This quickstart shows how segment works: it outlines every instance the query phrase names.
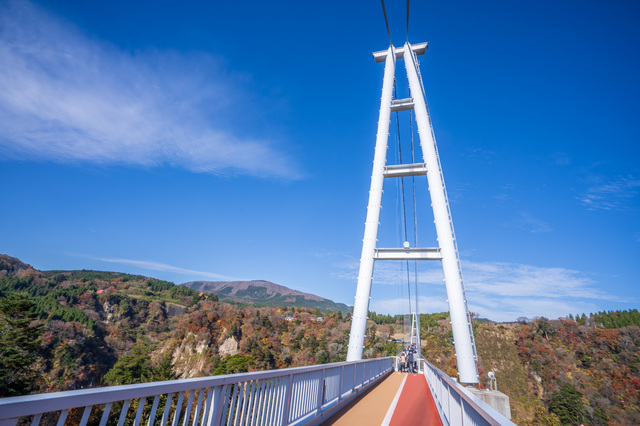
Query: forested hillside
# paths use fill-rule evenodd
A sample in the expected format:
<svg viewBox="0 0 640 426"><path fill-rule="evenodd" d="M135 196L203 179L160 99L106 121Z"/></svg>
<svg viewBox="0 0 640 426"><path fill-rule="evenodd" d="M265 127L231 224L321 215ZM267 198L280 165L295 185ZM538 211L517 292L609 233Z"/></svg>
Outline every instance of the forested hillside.
<svg viewBox="0 0 640 426"><path fill-rule="evenodd" d="M568 318L550 320L545 318L521 319L518 323L502 324L476 321L474 325L481 380L486 386L488 382L487 371L494 371L498 381L498 389L510 397L512 415L518 425L563 424L619 425L640 425L640 328L635 324L610 329L603 326L606 322L593 320L597 318L640 318L637 310L584 315L590 325L580 323ZM447 314L421 315L421 333L425 356L434 364L453 377L456 373L453 340Z"/></svg>
<svg viewBox="0 0 640 426"><path fill-rule="evenodd" d="M0 396L162 380L344 361L351 317L338 312L325 313L302 307L240 307L185 287L147 277L109 272L83 271L38 271L14 258L0 254ZM542 318L522 319L515 323L501 324L473 318L482 384L488 383L487 371L494 371L498 380L498 389L510 396L513 418L519 425L558 424L630 425L640 423L640 315L637 310L576 315L556 320ZM427 359L452 377L456 377L455 353L448 313L421 315L422 350ZM395 355L401 348L407 318L372 314L367 329L364 357Z"/></svg>
<svg viewBox="0 0 640 426"><path fill-rule="evenodd" d="M253 370L281 368L344 360L349 323L340 312L323 312L306 308L240 308L183 286L146 277L108 272L84 271L38 271L14 258L0 254L0 352L0 397L35 392L55 391L114 384L133 383L177 377L183 378Z"/></svg>

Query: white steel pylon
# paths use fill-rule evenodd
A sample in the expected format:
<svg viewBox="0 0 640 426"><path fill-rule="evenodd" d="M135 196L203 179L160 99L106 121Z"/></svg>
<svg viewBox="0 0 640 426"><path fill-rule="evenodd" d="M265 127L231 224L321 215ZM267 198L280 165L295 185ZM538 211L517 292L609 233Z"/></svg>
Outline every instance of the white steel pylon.
<svg viewBox="0 0 640 426"><path fill-rule="evenodd" d="M442 260L460 383L475 383L479 381L476 363L477 359L471 321L467 305L455 236L434 135L427 107L416 55L425 54L427 43L412 45L408 43L398 49L391 45L388 50L372 54L377 62L385 62L384 76L369 199L351 330L347 357L347 361L356 361L362 358L374 265L374 260ZM426 175L429 189L439 248L376 248L384 178L411 176ZM386 159L391 111L414 109L424 163L391 165L386 166ZM410 89L411 99L393 100L396 59L404 59Z"/></svg>
<svg viewBox="0 0 640 426"><path fill-rule="evenodd" d="M418 318L418 314L414 312L412 315L412 321L410 337L410 346L415 345L419 357L421 357L421 345L419 329Z"/></svg>

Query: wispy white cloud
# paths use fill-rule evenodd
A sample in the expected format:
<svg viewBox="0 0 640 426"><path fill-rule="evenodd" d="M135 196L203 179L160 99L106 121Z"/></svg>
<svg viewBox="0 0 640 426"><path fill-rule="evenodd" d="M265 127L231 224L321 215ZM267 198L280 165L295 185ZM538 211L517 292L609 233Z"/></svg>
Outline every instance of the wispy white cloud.
<svg viewBox="0 0 640 426"><path fill-rule="evenodd" d="M515 187L515 185L513 184L505 184L500 187L500 192L493 195L492 198L500 200L508 200L512 198Z"/></svg>
<svg viewBox="0 0 640 426"><path fill-rule="evenodd" d="M561 166L567 166L571 164L572 162L570 157L567 153L561 152L557 152L552 154L551 153L551 158L556 165Z"/></svg>
<svg viewBox="0 0 640 426"><path fill-rule="evenodd" d="M460 153L460 155L477 161L485 162L490 164L495 157L495 153L493 151L478 147L477 148L473 148L465 150L464 152Z"/></svg>
<svg viewBox="0 0 640 426"><path fill-rule="evenodd" d="M586 313L595 312L602 309L596 303L580 300L577 301L540 298L533 297L529 298L512 298L506 297L492 298L474 296L469 296L469 306L471 311L477 313L482 317L501 322L514 321L522 317L529 318L540 317L544 317L553 319L561 317L565 317L569 314Z"/></svg>
<svg viewBox="0 0 640 426"><path fill-rule="evenodd" d="M557 267L553 268L511 263L493 262L478 263L472 262L463 262L463 268L470 309L484 317L499 321L514 320L519 317L545 316L555 318L578 312L593 312L598 310L598 301L623 302L621 298L611 295L601 288L586 274L579 271Z"/></svg>
<svg viewBox="0 0 640 426"><path fill-rule="evenodd" d="M407 299L395 298L378 300L373 297L370 304L370 310L379 313L407 314L410 311ZM420 308L422 312L432 313L439 312L444 312L448 311L448 305L446 300L434 298L435 297L420 296L418 302Z"/></svg>
<svg viewBox="0 0 640 426"><path fill-rule="evenodd" d="M465 286L470 310L490 319L498 321L513 321L520 317L545 316L551 318L565 316L571 313L594 312L599 310L599 301L618 302L631 302L610 294L597 286L596 282L583 272L565 268L555 268L503 262L471 262L463 261L462 266L464 274ZM439 264L434 263L432 267L420 269L419 280L421 286L419 303L421 312L439 312L448 310L442 272ZM397 285L406 285L406 270L402 262L379 262L375 265L374 284ZM407 313L408 302L397 297L384 297L377 299L373 295L370 308L380 313ZM343 277L355 280L357 276L357 263L343 270ZM413 273L413 265L409 267Z"/></svg>
<svg viewBox="0 0 640 426"><path fill-rule="evenodd" d="M230 108L246 109L232 100L243 90L239 79L224 70L220 60L204 54L182 54L175 52L126 52L86 37L68 24L26 1L10 1L0 6L0 152L4 158L65 162L78 161L102 164L149 166L167 165L199 172L297 178L301 175L297 165L272 139L254 136L247 129L229 128Z"/></svg>
<svg viewBox="0 0 640 426"><path fill-rule="evenodd" d="M639 206L636 201L635 207L632 203L636 200L640 191L640 179L634 177L629 175L627 176L620 176L612 178L607 181L591 187L587 189L586 193L579 200L590 210L637 210Z"/></svg>
<svg viewBox="0 0 640 426"><path fill-rule="evenodd" d="M131 266L142 269L156 271L166 272L193 277L199 277L223 281L235 281L246 280L241 278L228 276L206 271L201 271L179 267L155 261L115 258L96 257L69 253L70 255L80 257L86 258L102 262Z"/></svg>
<svg viewBox="0 0 640 426"><path fill-rule="evenodd" d="M469 290L500 296L513 297L537 297L550 298L593 299L614 301L618 299L597 288L595 282L585 274L575 270L557 267L553 268L511 263L491 262L482 263L464 262L463 267L466 285Z"/></svg>
<svg viewBox="0 0 640 426"><path fill-rule="evenodd" d="M518 217L512 221L513 226L526 231L530 233L544 233L549 232L553 229L547 223L533 216L531 213L523 211L519 213Z"/></svg>

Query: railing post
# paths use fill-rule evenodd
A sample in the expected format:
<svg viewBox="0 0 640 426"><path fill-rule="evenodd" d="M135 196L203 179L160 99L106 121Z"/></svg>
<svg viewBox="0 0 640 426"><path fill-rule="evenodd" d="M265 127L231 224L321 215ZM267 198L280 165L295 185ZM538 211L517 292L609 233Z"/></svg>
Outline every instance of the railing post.
<svg viewBox="0 0 640 426"><path fill-rule="evenodd" d="M354 374L352 388L352 392L354 391L356 386L357 370L357 364L358 363L354 364Z"/></svg>
<svg viewBox="0 0 640 426"><path fill-rule="evenodd" d="M155 418L160 399L160 395L155 395L148 421L147 426L151 426L155 424Z"/></svg>
<svg viewBox="0 0 640 426"><path fill-rule="evenodd" d="M138 426L140 423L142 416L144 408L144 406L146 402L146 397L143 397L139 399L138 404L138 408L134 422L135 425Z"/></svg>
<svg viewBox="0 0 640 426"><path fill-rule="evenodd" d="M341 368L340 381L339 393L338 397L338 401L342 400L343 391L344 375L344 364Z"/></svg>
<svg viewBox="0 0 640 426"><path fill-rule="evenodd" d="M57 423L57 426L63 426L65 422L68 415L69 410L65 410L60 413L60 416Z"/></svg>
<svg viewBox="0 0 640 426"><path fill-rule="evenodd" d="M223 420L229 420L227 423L231 422L233 411L236 405L236 397L238 392L238 388L239 384L235 382L232 386L233 388L233 392L231 395L231 399L229 403L227 403L227 399L225 397L225 411L223 414Z"/></svg>
<svg viewBox="0 0 640 426"><path fill-rule="evenodd" d="M226 400L225 402L228 386L226 384L221 387L216 387L213 400L214 404L212 412L213 425L220 425L222 419L223 413L226 408Z"/></svg>
<svg viewBox="0 0 640 426"><path fill-rule="evenodd" d="M452 405L452 401L455 402L454 397L452 396L450 387L448 383L445 383L445 385L444 389L445 389L447 393L448 407L448 417L449 421L451 421L452 413L454 407L450 406ZM443 380L444 382L444 379L440 379Z"/></svg>
<svg viewBox="0 0 640 426"><path fill-rule="evenodd" d="M190 416L192 407L193 400L195 395L195 390L191 390L190 393L187 404L185 412L185 418L184 418L182 426L187 426L188 424L188 420Z"/></svg>
<svg viewBox="0 0 640 426"><path fill-rule="evenodd" d="M81 417L80 425L82 426L86 425L93 407L92 405L85 407L82 418Z"/></svg>
<svg viewBox="0 0 640 426"><path fill-rule="evenodd" d="M118 422L118 426L120 426L124 425L124 422L126 418L126 414L127 414L129 408L130 400L125 400L122 408L120 416ZM61 424L64 424L64 420L63 423ZM66 413L65 416L66 418Z"/></svg>
<svg viewBox="0 0 640 426"><path fill-rule="evenodd" d="M275 384L275 379L268 379L267 386L266 397L267 399L265 405L262 424L268 424L271 420L271 414L273 403L275 391L274 392Z"/></svg>
<svg viewBox="0 0 640 426"><path fill-rule="evenodd" d="M280 377L278 379L277 396L277 400L275 406L275 411L274 415L275 417L274 424L282 424L282 419L281 419L285 404L286 404L287 391L285 383L286 378Z"/></svg>
<svg viewBox="0 0 640 426"><path fill-rule="evenodd" d="M289 382L286 389L285 405L282 419L281 424L284 425L288 424L288 420L290 403L292 391L293 379L293 375L292 373L289 377Z"/></svg>
<svg viewBox="0 0 640 426"><path fill-rule="evenodd" d="M205 391L206 393L206 388L201 388L199 394L198 399L196 405L196 410L194 414L194 419L192 425L192 426L196 426L202 410L202 404Z"/></svg>
<svg viewBox="0 0 640 426"><path fill-rule="evenodd" d="M106 404L104 409L103 412L99 426L105 426L108 420L108 419L112 405L112 403L110 402Z"/></svg>
<svg viewBox="0 0 640 426"><path fill-rule="evenodd" d="M319 384L318 394L317 409L317 413L319 413L322 407L323 403L324 394L325 386L324 379L325 381L325 375L326 369L322 369L322 375L321 380Z"/></svg>

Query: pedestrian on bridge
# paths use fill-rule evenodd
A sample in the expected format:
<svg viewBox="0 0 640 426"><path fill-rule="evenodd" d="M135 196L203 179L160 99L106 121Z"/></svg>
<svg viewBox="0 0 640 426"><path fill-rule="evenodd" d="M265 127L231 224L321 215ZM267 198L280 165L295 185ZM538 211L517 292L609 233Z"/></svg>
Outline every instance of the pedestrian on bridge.
<svg viewBox="0 0 640 426"><path fill-rule="evenodd" d="M404 351L402 351L399 357L400 369L401 372L404 372L406 369L406 361L407 363L406 355Z"/></svg>
<svg viewBox="0 0 640 426"><path fill-rule="evenodd" d="M408 369L410 373L414 373L414 357L413 352L409 352L407 359Z"/></svg>

